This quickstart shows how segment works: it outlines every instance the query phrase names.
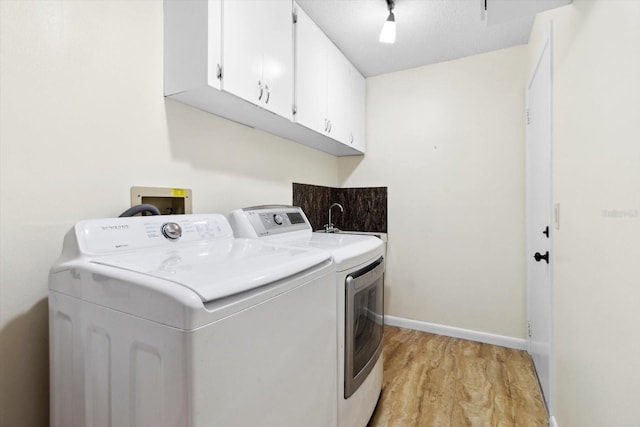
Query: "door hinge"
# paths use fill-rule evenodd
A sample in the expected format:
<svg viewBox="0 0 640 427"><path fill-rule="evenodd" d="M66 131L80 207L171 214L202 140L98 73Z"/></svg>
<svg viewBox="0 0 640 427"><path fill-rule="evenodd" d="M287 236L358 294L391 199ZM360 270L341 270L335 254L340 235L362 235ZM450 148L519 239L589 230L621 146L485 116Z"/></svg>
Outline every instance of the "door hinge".
<svg viewBox="0 0 640 427"><path fill-rule="evenodd" d="M222 66L219 64L217 64L217 72L216 76L218 80L221 80L222 78Z"/></svg>
<svg viewBox="0 0 640 427"><path fill-rule="evenodd" d="M532 337L532 330L531 323L529 320L527 323L527 333L528 337Z"/></svg>

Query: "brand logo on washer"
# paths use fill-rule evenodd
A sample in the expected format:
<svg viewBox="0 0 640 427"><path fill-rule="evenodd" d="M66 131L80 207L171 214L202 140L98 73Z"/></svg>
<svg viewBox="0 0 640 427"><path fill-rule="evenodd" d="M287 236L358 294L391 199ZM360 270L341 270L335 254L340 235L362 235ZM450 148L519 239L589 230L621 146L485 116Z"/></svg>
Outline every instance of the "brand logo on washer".
<svg viewBox="0 0 640 427"><path fill-rule="evenodd" d="M125 230L129 229L129 225L111 225L107 226L103 226L100 228L104 231L116 231Z"/></svg>

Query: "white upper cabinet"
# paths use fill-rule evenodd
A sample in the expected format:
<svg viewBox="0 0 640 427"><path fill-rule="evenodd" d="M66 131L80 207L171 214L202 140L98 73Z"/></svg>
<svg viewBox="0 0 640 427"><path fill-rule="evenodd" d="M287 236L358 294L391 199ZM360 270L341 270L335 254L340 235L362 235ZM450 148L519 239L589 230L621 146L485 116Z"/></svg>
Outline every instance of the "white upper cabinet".
<svg viewBox="0 0 640 427"><path fill-rule="evenodd" d="M257 0L231 0L224 2L223 15L223 73L222 88L226 91L271 111L283 117L292 118L293 92L293 38L292 5L291 1Z"/></svg>
<svg viewBox="0 0 640 427"><path fill-rule="evenodd" d="M348 143L351 125L349 121L348 107L350 94L349 81L349 62L335 45L330 41L328 41L328 49L327 62L328 66L327 79L327 116L329 135L333 138L344 143Z"/></svg>
<svg viewBox="0 0 640 427"><path fill-rule="evenodd" d="M221 89L222 65L222 12L222 0L207 0L208 8L208 20L207 25L208 29L207 40L208 59L207 70L207 79L208 85L217 89Z"/></svg>
<svg viewBox="0 0 640 427"><path fill-rule="evenodd" d="M297 22L295 26L295 99L296 112L295 121L363 153L365 145L364 141L364 106L365 102L364 79L350 62L300 7L293 6L297 8ZM359 144L353 144L357 134ZM357 112L352 108L363 108Z"/></svg>
<svg viewBox="0 0 640 427"><path fill-rule="evenodd" d="M294 82L294 37L293 4L292 0L164 0L164 93L166 97L237 122L245 124L337 156L358 155L364 153L364 145L351 144L351 134L356 134L351 121L362 112L350 111L354 107L349 98L354 91L349 80L351 65L320 29L298 8L301 18L311 24L297 28L297 44L307 47L296 50L300 56L296 61L298 80ZM294 116L295 97L300 101L299 113Z"/></svg>
<svg viewBox="0 0 640 427"><path fill-rule="evenodd" d="M353 65L349 64L349 73L350 79L349 86L350 94L348 107L349 115L349 121L351 125L350 129L349 142L352 147L359 151L364 153L366 149L366 83L365 79Z"/></svg>
<svg viewBox="0 0 640 427"><path fill-rule="evenodd" d="M320 133L326 134L328 130L327 121L327 37L311 20L305 12L297 7L297 22L295 26L295 100L296 108L295 121L307 127Z"/></svg>
<svg viewBox="0 0 640 427"><path fill-rule="evenodd" d="M164 2L164 70L165 74L164 85L165 96L194 89L204 85L220 89L221 45L221 24L222 0L188 0L178 1L174 0Z"/></svg>

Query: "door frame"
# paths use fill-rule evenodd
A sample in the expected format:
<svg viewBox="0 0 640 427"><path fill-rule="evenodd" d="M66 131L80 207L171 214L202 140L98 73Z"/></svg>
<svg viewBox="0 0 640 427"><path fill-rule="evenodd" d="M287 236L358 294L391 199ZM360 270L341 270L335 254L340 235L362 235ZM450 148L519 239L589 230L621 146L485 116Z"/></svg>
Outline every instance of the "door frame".
<svg viewBox="0 0 640 427"><path fill-rule="evenodd" d="M548 395L544 396L550 421L554 417L554 374L555 370L554 355L555 346L554 341L555 334L554 321L554 300L553 296L555 254L554 245L554 233L558 228L558 219L554 210L553 173L553 90L554 85L553 72L554 65L553 58L553 21L550 21L549 25L540 48L536 56L536 60L530 72L525 89L525 121L527 120L526 116L529 105L529 91L545 54L548 52L550 63L550 113L549 133L550 137L549 144L549 180L550 184L548 205L549 211L549 244L550 250L549 269L549 300L550 304L549 311L549 376ZM532 290L527 271L531 256L528 252L529 242L528 232L525 232L525 271L527 304L526 302L527 318L527 351L531 354L531 337L528 331L531 319ZM525 205L525 227L528 228L529 207ZM525 147L529 144L529 133L525 131ZM525 192L528 187L528 179L525 168ZM527 158L524 165L528 164ZM525 148L525 157L527 152Z"/></svg>

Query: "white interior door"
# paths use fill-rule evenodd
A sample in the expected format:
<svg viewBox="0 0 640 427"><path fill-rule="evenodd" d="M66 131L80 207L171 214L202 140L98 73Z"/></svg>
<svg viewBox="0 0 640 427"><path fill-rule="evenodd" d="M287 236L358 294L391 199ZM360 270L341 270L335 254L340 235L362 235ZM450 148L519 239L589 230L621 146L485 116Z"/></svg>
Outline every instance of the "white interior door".
<svg viewBox="0 0 640 427"><path fill-rule="evenodd" d="M533 360L547 407L551 413L551 392L550 388L552 331L552 267L551 246L552 233L551 214L551 150L552 128L551 31L531 73L526 92L527 105L526 118L526 251L528 320L529 324L528 348Z"/></svg>

